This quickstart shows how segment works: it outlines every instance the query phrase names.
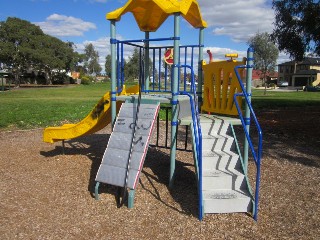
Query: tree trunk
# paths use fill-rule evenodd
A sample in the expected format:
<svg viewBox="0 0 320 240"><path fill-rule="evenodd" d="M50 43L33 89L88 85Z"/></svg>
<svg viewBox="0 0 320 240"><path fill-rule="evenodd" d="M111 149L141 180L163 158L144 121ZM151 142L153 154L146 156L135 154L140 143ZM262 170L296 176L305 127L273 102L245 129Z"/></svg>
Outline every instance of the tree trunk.
<svg viewBox="0 0 320 240"><path fill-rule="evenodd" d="M266 76L264 76L264 81L263 79L265 87L264 91L264 95L266 95L267 91L267 85L266 80Z"/></svg>
<svg viewBox="0 0 320 240"><path fill-rule="evenodd" d="M46 81L46 85L52 85L51 74L50 75L50 70L46 70L45 73Z"/></svg>
<svg viewBox="0 0 320 240"><path fill-rule="evenodd" d="M15 88L19 88L20 86L20 82L19 73L16 72L14 75L15 83Z"/></svg>

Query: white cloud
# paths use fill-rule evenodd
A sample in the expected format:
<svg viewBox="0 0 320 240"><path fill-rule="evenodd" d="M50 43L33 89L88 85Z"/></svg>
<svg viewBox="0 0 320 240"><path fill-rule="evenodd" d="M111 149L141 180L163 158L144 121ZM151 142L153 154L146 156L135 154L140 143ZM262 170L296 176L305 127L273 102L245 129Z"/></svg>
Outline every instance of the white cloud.
<svg viewBox="0 0 320 240"><path fill-rule="evenodd" d="M109 53L110 55L110 38L108 37L102 37L104 38L100 38L94 41L84 41L84 42L79 44L75 44L76 48L76 51L80 53L84 53L85 45L92 43L96 52L97 50L99 54L99 63L103 69L104 72L105 58Z"/></svg>
<svg viewBox="0 0 320 240"><path fill-rule="evenodd" d="M34 24L38 25L44 32L50 35L61 37L72 36L83 36L83 33L92 29L96 29L96 25L93 23L84 21L84 20L70 16L68 16L57 14L53 14L48 17L47 17L45 22L35 22Z"/></svg>
<svg viewBox="0 0 320 240"><path fill-rule="evenodd" d="M99 63L103 69L102 72L104 72L105 67L105 59L108 54L111 54L110 41L110 37L103 37L93 41L84 41L83 43L75 44L76 48L76 51L80 53L84 53L85 45L89 44L90 42L94 47L95 51L98 51L99 55ZM124 58L127 59L132 55L133 51L133 46L126 46L124 49ZM122 36L118 35L117 38L118 40L122 40L123 39Z"/></svg>
<svg viewBox="0 0 320 240"><path fill-rule="evenodd" d="M268 2L268 0L217 0L213 1L203 0L198 0L204 20L206 20L214 35L223 35L231 37L232 40L236 42L245 42L257 32L271 32L273 27L272 24L274 20L274 12Z"/></svg>
<svg viewBox="0 0 320 240"><path fill-rule="evenodd" d="M293 60L291 59L290 59L289 55L283 52L280 52L279 55L279 59L278 57L277 64L278 64L286 62Z"/></svg>

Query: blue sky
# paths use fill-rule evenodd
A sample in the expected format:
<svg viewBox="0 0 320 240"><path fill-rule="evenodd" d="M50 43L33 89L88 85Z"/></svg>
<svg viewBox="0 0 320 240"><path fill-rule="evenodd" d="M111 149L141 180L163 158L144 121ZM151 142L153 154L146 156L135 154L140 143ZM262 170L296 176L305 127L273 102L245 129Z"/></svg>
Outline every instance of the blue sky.
<svg viewBox="0 0 320 240"><path fill-rule="evenodd" d="M126 0L0 0L0 21L4 21L9 17L17 17L31 22L40 26L45 33L52 35L66 41L71 41L75 43L79 52L83 51L85 44L92 43L100 56L100 64L104 66L105 56L110 53L109 40L109 22L105 17L107 13L125 5ZM258 32L271 32L273 27L274 15L271 5L271 0L198 0L204 20L208 22L208 27L205 31L205 50L210 49L213 53L215 59L222 59L225 53L238 52L240 57L245 56L248 47L246 43L249 38ZM127 13L117 24L117 37L123 39L135 39L144 37L144 33L140 32L131 13ZM196 44L198 41L198 31L191 28L187 21L181 20L181 44ZM156 33L151 33L150 37L171 37L173 34L173 20L171 16ZM289 60L287 56L281 53L279 58L279 62L283 62Z"/></svg>

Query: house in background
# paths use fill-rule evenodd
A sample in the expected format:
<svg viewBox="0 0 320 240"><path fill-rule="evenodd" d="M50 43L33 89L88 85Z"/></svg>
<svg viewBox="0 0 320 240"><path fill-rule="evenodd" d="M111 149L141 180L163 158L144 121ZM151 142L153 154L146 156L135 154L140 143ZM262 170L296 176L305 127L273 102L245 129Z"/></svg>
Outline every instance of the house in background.
<svg viewBox="0 0 320 240"><path fill-rule="evenodd" d="M81 84L80 73L81 72L72 72L68 74L77 84Z"/></svg>
<svg viewBox="0 0 320 240"><path fill-rule="evenodd" d="M252 81L251 83L252 87L260 87L264 86L264 74L259 70L253 70L252 73ZM272 72L274 73L268 72L266 74L266 83L268 84L272 83L277 84L278 72ZM246 71L244 71L243 82L245 82L246 76Z"/></svg>
<svg viewBox="0 0 320 240"><path fill-rule="evenodd" d="M320 84L320 58L312 58L308 57L303 59L304 60L299 62L293 61L291 61L283 63L278 65L279 75L279 79L277 79L281 82L285 82L284 81L289 83L289 86L295 87L308 86L316 86Z"/></svg>
<svg viewBox="0 0 320 240"><path fill-rule="evenodd" d="M73 72L72 71L71 76L74 80L76 80L80 78L80 72Z"/></svg>

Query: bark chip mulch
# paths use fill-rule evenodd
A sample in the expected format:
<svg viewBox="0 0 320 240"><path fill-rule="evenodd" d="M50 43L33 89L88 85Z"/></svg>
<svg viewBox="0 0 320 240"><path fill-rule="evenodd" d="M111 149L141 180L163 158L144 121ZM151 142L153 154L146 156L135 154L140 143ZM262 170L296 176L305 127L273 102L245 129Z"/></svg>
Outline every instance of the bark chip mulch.
<svg viewBox="0 0 320 240"><path fill-rule="evenodd" d="M260 203L258 221L254 221L249 215L244 213L224 214L207 214L201 223L197 217L197 194L192 152L177 151L175 186L172 190L168 188L170 151L152 146L149 150L136 192L133 210L126 207L117 208L116 196L117 188L105 184L100 187L100 202L93 198L94 180L111 131L109 127L95 134L66 142L66 154L62 155L61 143L49 144L42 142L42 129L23 131L0 131L0 207L1 213L0 239L320 239L320 130L319 126L320 112L319 108L294 109L265 111L256 113L264 132ZM249 169L254 171L254 164L250 161ZM183 142L179 142L179 146L184 147ZM164 132L160 136L163 141Z"/></svg>

